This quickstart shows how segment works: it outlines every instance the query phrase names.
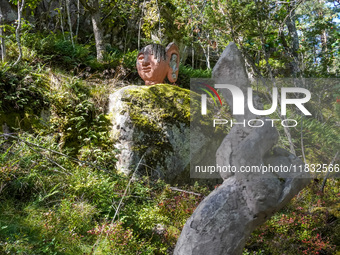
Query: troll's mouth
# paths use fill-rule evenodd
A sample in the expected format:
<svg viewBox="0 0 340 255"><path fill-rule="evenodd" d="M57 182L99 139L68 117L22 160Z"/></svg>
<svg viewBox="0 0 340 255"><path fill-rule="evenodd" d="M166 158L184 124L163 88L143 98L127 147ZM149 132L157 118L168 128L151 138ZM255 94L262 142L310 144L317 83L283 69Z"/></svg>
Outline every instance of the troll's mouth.
<svg viewBox="0 0 340 255"><path fill-rule="evenodd" d="M147 68L142 68L142 71L146 73L151 71L151 67L145 67Z"/></svg>

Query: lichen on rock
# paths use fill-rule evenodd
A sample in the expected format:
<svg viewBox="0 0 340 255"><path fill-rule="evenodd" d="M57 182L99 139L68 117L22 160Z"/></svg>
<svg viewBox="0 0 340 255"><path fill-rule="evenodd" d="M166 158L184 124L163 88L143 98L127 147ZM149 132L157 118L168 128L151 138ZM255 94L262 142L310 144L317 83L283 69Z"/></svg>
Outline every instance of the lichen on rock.
<svg viewBox="0 0 340 255"><path fill-rule="evenodd" d="M189 90L167 84L160 84L151 86L129 86L118 90L110 95L109 111L109 115L113 124L111 134L119 151L117 166L118 171L128 174L133 171L137 165L139 173L158 178L161 178L170 183L182 184L191 182L190 175L190 159L195 156L190 149L190 137L196 137L199 141L200 145L194 153L201 154L200 148L209 148L208 143L216 147L211 150L214 155L219 144L211 137L205 137L206 132L202 131L207 124L202 117L202 122L197 130L190 130L190 123L195 116L191 111L190 104L192 103L189 98L196 96L198 101L200 96ZM225 135L215 136L221 139L223 139ZM143 161L138 165L142 157ZM221 129L216 131L221 133Z"/></svg>
<svg viewBox="0 0 340 255"><path fill-rule="evenodd" d="M131 86L125 87L110 95L109 114L113 124L113 128L111 134L116 141L116 146L120 152L118 158L117 169L128 174L135 168L144 154L144 159L138 171L148 175L163 178L169 181L173 181L188 167L189 161L189 144L190 102L190 93L188 90L165 84L160 84L151 86Z"/></svg>

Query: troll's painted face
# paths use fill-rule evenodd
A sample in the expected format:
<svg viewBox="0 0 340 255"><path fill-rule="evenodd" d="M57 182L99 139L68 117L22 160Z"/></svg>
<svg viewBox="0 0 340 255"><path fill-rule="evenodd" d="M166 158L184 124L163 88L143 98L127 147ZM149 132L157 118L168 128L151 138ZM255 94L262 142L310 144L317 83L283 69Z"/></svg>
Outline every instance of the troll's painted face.
<svg viewBox="0 0 340 255"><path fill-rule="evenodd" d="M169 76L169 73L172 73L172 68L169 63L170 59L167 54L168 46L166 50L162 45L155 44L151 44L143 48L139 53L137 57L137 64L136 62L138 73L143 80L144 80L146 85L152 85L160 83L164 83L164 80L167 75ZM176 78L174 81L171 75L171 82L175 82ZM172 48L176 47L177 50L177 46L172 46ZM178 63L179 65L179 60Z"/></svg>

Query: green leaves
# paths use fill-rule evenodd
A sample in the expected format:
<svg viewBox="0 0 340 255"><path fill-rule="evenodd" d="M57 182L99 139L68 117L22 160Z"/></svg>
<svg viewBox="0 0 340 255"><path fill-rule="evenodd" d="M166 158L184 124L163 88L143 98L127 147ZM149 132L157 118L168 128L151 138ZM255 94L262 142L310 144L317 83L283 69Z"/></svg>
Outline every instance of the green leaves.
<svg viewBox="0 0 340 255"><path fill-rule="evenodd" d="M41 1L42 0L25 0L25 7L26 5L32 10L34 10L38 5ZM21 0L8 0L12 3L16 5L18 4L18 1L19 1L20 5L22 2L22 0Z"/></svg>

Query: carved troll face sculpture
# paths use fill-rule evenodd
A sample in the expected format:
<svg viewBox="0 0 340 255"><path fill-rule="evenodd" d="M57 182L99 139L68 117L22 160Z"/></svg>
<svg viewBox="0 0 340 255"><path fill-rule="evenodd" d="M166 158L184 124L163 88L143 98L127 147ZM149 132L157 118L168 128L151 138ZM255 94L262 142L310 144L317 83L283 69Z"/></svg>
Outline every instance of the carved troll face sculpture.
<svg viewBox="0 0 340 255"><path fill-rule="evenodd" d="M158 44L154 44L148 45L141 49L138 55L136 64L138 72L141 78L145 81L145 85L152 85L160 83L164 83L165 76L168 78L169 82L174 83L177 79L178 75L179 63L179 52L178 48L174 43L170 43L166 48Z"/></svg>

